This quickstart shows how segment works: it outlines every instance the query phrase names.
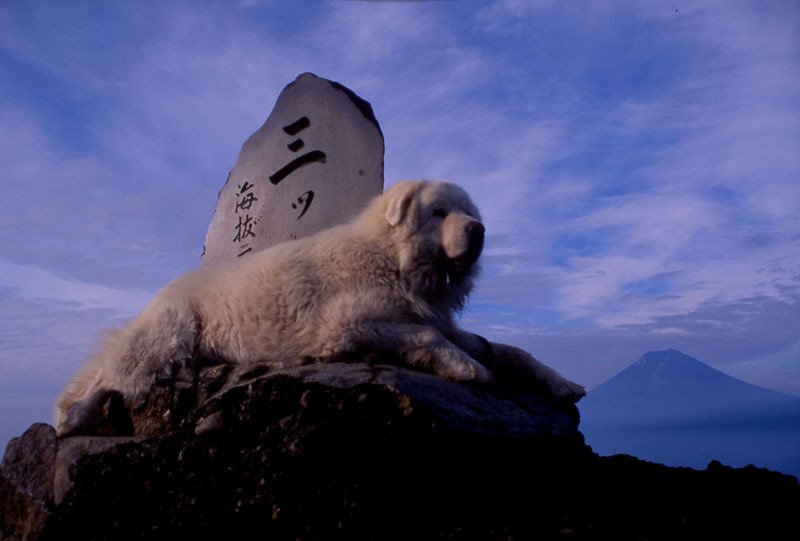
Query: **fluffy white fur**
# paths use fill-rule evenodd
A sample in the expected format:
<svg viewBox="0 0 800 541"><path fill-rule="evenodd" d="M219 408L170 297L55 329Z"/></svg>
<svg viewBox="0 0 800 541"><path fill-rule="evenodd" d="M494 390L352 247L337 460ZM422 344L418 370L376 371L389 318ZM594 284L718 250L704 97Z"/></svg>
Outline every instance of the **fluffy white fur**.
<svg viewBox="0 0 800 541"><path fill-rule="evenodd" d="M230 264L201 267L184 274L165 286L137 319L123 329L112 333L99 353L82 366L59 398L56 417L57 433L63 436L88 432L102 414L103 403L109 392L118 391L129 406L144 399L156 381L169 376L190 358L205 357L233 363L269 362L278 366L305 358L325 359L360 351L389 350L399 353L409 366L433 372L451 380L489 382L494 376L535 386L554 396L576 402L585 393L582 387L566 380L520 349L488 342L455 326L453 315L462 308L476 278L484 231L477 209L462 189L448 182L408 181L397 184L373 201L351 224L332 228L310 237L277 245Z"/></svg>

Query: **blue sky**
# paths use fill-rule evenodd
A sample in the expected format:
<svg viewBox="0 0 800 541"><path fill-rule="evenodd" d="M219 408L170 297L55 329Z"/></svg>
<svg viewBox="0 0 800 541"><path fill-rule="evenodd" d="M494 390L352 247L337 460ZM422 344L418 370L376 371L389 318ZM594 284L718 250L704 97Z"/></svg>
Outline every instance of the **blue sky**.
<svg viewBox="0 0 800 541"><path fill-rule="evenodd" d="M197 265L218 193L245 139L264 122L283 86L305 70L341 82L372 103L386 137L386 185L407 178L445 178L465 186L482 210L488 233L482 277L462 324L491 338L523 346L570 377L592 388L651 350L675 348L746 381L800 396L800 4L794 1L631 1L283 2L173 2L4 2L0 4L0 232L0 444L35 420L47 420L60 387L91 350L100 330L136 315L163 283Z"/></svg>

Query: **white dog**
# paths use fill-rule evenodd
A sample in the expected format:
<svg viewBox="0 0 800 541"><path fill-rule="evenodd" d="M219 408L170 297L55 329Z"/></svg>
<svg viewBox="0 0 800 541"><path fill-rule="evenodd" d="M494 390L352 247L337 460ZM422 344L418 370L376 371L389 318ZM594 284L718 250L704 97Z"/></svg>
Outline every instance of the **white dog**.
<svg viewBox="0 0 800 541"><path fill-rule="evenodd" d="M56 425L59 437L89 432L102 414L103 397L117 390L128 405L144 400L156 381L168 377L190 358L204 357L231 363L267 362L280 367L304 358L327 359L355 352L382 350L398 353L410 367L434 372L450 380L488 382L494 377L533 386L555 397L575 402L586 393L582 387L565 379L520 349L490 342L456 327L453 314L463 307L478 271L477 261L483 247L484 229L477 209L462 188L447 182L408 181L397 184L376 199L350 224L329 229L310 237L276 245L239 261L195 269L168 283L134 322L110 335L103 350L80 369L58 400Z"/></svg>

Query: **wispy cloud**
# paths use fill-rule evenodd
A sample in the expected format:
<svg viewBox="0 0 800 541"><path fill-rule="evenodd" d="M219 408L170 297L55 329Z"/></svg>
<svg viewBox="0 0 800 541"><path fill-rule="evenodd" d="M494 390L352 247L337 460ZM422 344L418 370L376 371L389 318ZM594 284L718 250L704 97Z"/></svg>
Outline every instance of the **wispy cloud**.
<svg viewBox="0 0 800 541"><path fill-rule="evenodd" d="M12 296L27 300L49 300L69 304L75 309L111 309L119 315L129 316L141 311L153 295L153 291L146 291L127 288L123 290L61 277L46 269L36 267L14 264L0 257L0 286L13 294Z"/></svg>

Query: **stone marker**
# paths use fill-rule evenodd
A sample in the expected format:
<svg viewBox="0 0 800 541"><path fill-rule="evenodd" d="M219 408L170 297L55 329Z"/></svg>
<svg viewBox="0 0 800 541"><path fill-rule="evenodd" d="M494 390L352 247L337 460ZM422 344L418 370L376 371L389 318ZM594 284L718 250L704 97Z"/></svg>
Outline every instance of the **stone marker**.
<svg viewBox="0 0 800 541"><path fill-rule="evenodd" d="M249 137L242 147L239 157L219 195L214 216L207 232L202 260L204 264L236 259L278 243L310 235L326 228L344 223L356 215L370 199L382 192L384 144L382 132L369 103L344 86L309 73L302 73L280 93L273 110L262 127Z"/></svg>

